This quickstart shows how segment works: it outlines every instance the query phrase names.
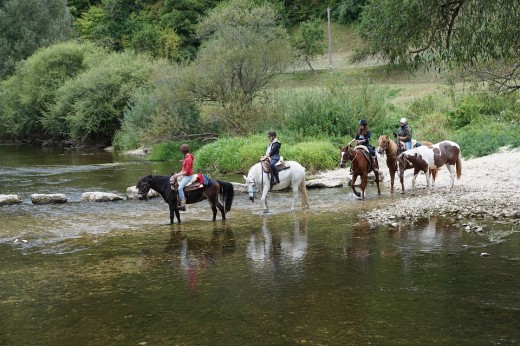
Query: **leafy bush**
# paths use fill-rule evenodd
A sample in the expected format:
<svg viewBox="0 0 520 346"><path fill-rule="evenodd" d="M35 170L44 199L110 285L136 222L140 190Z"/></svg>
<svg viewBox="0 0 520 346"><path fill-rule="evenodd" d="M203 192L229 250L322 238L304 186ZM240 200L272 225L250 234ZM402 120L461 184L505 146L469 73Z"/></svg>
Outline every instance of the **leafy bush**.
<svg viewBox="0 0 520 346"><path fill-rule="evenodd" d="M167 141L159 143L153 145L151 149L151 153L148 157L149 160L154 161L174 161L183 159L183 155L180 151L180 147L183 143L190 145L190 152L193 153L196 159L195 162L196 164L198 156L196 152L203 144L201 142L190 140L183 141Z"/></svg>
<svg viewBox="0 0 520 346"><path fill-rule="evenodd" d="M152 66L150 61L143 56L126 53L113 53L106 58L103 63L90 69L79 75L75 79L67 81L57 92L57 98L46 117L49 124L65 123L67 131L72 139L95 144L110 144L113 136L120 127L124 111L134 90L147 85Z"/></svg>
<svg viewBox="0 0 520 346"><path fill-rule="evenodd" d="M479 157L491 154L498 151L500 147L508 146L515 148L520 146L520 138L517 133L520 133L520 127L518 124L508 123L493 123L475 122L455 132L452 137L452 140L460 145L463 157Z"/></svg>
<svg viewBox="0 0 520 346"><path fill-rule="evenodd" d="M383 130L381 126L386 118L388 107L386 103L387 91L381 87L372 85L365 81L358 86L345 87L333 77L324 81L324 88L320 90L289 91L277 94L275 105L279 112L284 115L284 129L299 133L303 136L319 136L323 135L334 136L354 136L357 130L359 118L366 119L373 133Z"/></svg>
<svg viewBox="0 0 520 346"><path fill-rule="evenodd" d="M223 173L241 173L246 174L251 166L258 162L259 158L264 154L268 143L264 134L245 137L222 138L201 148L196 154L195 167L196 171L209 171ZM335 146L328 140L311 139L304 142L294 142L280 138L282 142L281 154L285 160L292 160L297 161L307 168L307 172L315 172L319 170L330 169L337 166L338 152Z"/></svg>
<svg viewBox="0 0 520 346"><path fill-rule="evenodd" d="M5 112L0 121L7 125L3 136L11 136L19 138L28 138L52 136L59 137L63 136L61 123L55 124L47 123L44 114L48 112L49 108L54 102L57 90L67 81L73 78L83 71L88 67L89 56L96 55L105 55L102 51L92 45L71 41L53 45L39 50L18 67L14 75L2 83L1 87L3 91L0 95L0 103Z"/></svg>

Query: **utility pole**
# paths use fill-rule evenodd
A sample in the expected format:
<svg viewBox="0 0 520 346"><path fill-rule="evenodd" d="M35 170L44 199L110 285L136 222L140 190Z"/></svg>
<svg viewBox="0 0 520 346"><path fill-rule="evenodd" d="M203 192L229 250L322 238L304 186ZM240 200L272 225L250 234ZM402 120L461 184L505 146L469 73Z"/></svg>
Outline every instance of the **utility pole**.
<svg viewBox="0 0 520 346"><path fill-rule="evenodd" d="M332 71L332 42L331 31L330 12L330 7L327 7L327 13L328 31L328 43L329 61L329 70Z"/></svg>

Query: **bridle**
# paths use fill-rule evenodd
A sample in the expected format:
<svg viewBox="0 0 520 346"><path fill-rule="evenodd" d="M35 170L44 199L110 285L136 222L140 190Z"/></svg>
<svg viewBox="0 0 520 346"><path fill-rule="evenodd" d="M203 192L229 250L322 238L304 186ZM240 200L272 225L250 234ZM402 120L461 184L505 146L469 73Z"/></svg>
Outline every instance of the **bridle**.
<svg viewBox="0 0 520 346"><path fill-rule="evenodd" d="M359 152L356 150L352 150L356 153L355 154L350 160L347 156L346 160L344 159L346 154L347 154L349 147L346 148L341 150L341 157L339 163L339 164L341 167L347 162L345 161L349 161L352 163L356 158Z"/></svg>

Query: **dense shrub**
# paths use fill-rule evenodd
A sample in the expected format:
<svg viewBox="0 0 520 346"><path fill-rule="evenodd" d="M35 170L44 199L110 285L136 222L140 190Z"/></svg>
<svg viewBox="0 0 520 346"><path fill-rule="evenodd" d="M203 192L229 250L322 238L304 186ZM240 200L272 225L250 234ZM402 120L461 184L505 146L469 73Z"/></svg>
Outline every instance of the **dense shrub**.
<svg viewBox="0 0 520 346"><path fill-rule="evenodd" d="M106 58L102 64L89 69L75 78L66 82L57 92L56 102L46 116L46 123L51 124L61 124L63 132L67 133L75 140L90 143L107 145L111 143L113 136L120 127L123 117L123 113L134 91L147 85L152 65L150 61L143 56L126 53L113 53Z"/></svg>
<svg viewBox="0 0 520 346"><path fill-rule="evenodd" d="M358 127L358 123L361 118L366 119L373 132L380 132L383 128L388 106L386 102L387 96L387 90L364 81L358 86L345 86L337 82L333 77L325 81L324 86L321 90L286 91L277 94L275 104L277 111L284 116L284 128L290 131L300 133L303 137L310 136L354 136Z"/></svg>
<svg viewBox="0 0 520 346"><path fill-rule="evenodd" d="M246 174L251 166L258 162L259 158L264 154L268 143L265 134L246 137L223 138L201 148L197 153L195 162L196 170L201 171L209 171L223 173L239 173ZM285 160L292 160L297 161L305 167L309 173L315 172L321 170L334 168L337 164L339 152L336 146L327 140L311 139L301 142L293 142L281 137L282 144L281 153Z"/></svg>
<svg viewBox="0 0 520 346"><path fill-rule="evenodd" d="M479 157L491 154L498 151L499 148L507 146L511 148L520 147L520 127L518 123L514 124L510 122L502 122L484 123L483 121L473 123L460 129L454 133L451 139L460 145L462 154L465 158L472 157Z"/></svg>
<svg viewBox="0 0 520 346"><path fill-rule="evenodd" d="M24 62L19 64L15 74L1 84L0 103L4 111L0 122L5 124L5 131L0 132L0 136L7 137L28 138L63 137L62 127L46 123L44 115L55 101L57 89L61 87L65 82L75 77L87 68L94 56L103 56L104 52L90 44L71 41L57 44L39 50Z"/></svg>

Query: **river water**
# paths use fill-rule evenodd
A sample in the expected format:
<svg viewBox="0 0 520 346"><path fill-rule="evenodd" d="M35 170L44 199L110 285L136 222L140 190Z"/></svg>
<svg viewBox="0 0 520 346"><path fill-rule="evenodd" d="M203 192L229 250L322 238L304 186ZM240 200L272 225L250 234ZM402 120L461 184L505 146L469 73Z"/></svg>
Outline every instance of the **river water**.
<svg viewBox="0 0 520 346"><path fill-rule="evenodd" d="M112 192L124 196L128 186L134 185L140 176L151 173L168 174L179 167L178 163L159 163L102 152L85 153L20 146L0 146L0 194L18 194L24 202L18 205L0 207L0 345L359 345L458 344L507 345L520 343L520 237L511 224L478 220L484 229L484 235L466 232L461 222L438 217L408 226L370 228L356 217L360 211L384 206L403 196L390 196L386 187L380 197L371 189L365 203L355 199L349 188L308 190L310 210L290 212L291 193L277 193L270 196L270 215L262 215L260 203L250 203L246 194L237 193L228 220L212 222L211 210L206 202L188 206L188 211L181 214L182 224L169 225L168 206L158 198L147 202L131 200L107 203L81 202L82 193L92 191ZM64 193L70 201L60 205L32 205L31 193ZM239 182L240 176L214 177Z"/></svg>

